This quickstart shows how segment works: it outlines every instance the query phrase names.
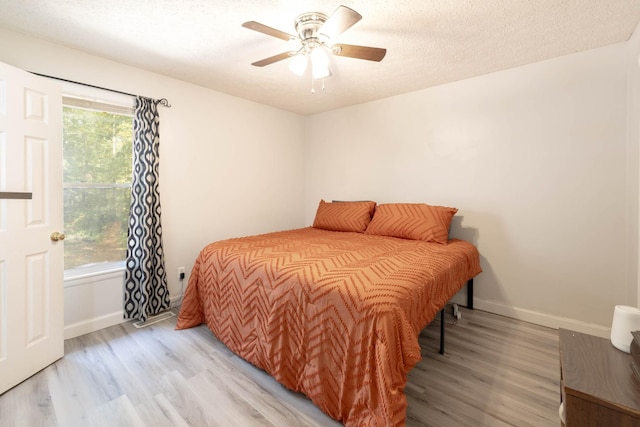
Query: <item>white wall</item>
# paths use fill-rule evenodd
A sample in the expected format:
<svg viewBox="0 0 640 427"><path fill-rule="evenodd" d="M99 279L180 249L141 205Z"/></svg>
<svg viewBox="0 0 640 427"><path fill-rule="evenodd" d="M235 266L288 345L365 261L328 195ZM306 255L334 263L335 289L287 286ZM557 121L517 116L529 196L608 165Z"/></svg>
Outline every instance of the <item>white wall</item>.
<svg viewBox="0 0 640 427"><path fill-rule="evenodd" d="M111 271L111 272L65 280L64 285L64 338L67 339L82 335L123 322L123 294L124 270ZM180 295L171 294L172 302L181 297Z"/></svg>
<svg viewBox="0 0 640 427"><path fill-rule="evenodd" d="M484 271L476 280L476 304L480 308L554 326L561 326L606 335L615 304L635 305L640 299L638 273L638 179L640 120L639 32L631 42L581 53L305 118L1 29L0 60L20 68L153 97L170 99L172 109L161 109L161 184L164 236L170 293L178 296L177 266L186 266L188 273L199 250L208 242L223 238L308 225L312 220L319 199L371 199L383 202L424 202L459 207L451 235L473 241L480 249ZM66 303L80 310L67 313L67 322L86 326L111 310L103 283L79 293L80 285L67 288ZM94 310L84 311L89 303L96 310L92 319L82 320Z"/></svg>
<svg viewBox="0 0 640 427"><path fill-rule="evenodd" d="M303 174L303 120L300 116L234 97L33 38L0 28L0 61L26 70L156 98L167 98L173 107L169 109L160 108L160 185L165 256L171 297L179 296L180 288L177 271L179 266L185 266L188 274L200 249L207 243L224 238L304 226ZM104 292L104 284L97 283L92 287L67 287L65 297L67 326L84 322L89 325L97 318L113 314L113 303L121 311L121 297L96 305L95 298ZM95 307L94 318L85 319L87 305ZM111 280L119 293L120 280Z"/></svg>
<svg viewBox="0 0 640 427"><path fill-rule="evenodd" d="M379 202L421 202L459 207L451 235L469 240L478 245L484 272L475 280L477 307L552 326L570 327L606 336L615 304L636 304L637 282L638 139L627 134L630 47L626 43L572 55L308 117L305 130L306 218L312 220L319 199L370 199Z"/></svg>

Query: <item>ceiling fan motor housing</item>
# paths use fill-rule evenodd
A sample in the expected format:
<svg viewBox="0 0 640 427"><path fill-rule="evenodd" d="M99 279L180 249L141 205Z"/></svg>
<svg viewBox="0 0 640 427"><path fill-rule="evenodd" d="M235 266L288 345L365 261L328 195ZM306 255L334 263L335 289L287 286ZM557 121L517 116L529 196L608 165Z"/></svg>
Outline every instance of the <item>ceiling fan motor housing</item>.
<svg viewBox="0 0 640 427"><path fill-rule="evenodd" d="M317 12L311 12L309 13L305 13L298 16L295 21L295 28L302 43L303 47L312 47L316 45L321 45L325 40L321 40L321 35L318 31L328 18L325 14Z"/></svg>

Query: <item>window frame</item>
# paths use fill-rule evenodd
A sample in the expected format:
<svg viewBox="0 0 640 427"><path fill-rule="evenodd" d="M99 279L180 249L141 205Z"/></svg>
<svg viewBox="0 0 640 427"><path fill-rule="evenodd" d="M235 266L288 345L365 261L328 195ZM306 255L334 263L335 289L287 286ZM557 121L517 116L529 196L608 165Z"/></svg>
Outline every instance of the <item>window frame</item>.
<svg viewBox="0 0 640 427"><path fill-rule="evenodd" d="M117 114L134 116L134 97L127 95L123 95L99 89L66 82L63 86L63 97L62 106ZM68 269L64 269L64 275L65 287L73 286L76 281L81 279L104 276L124 271L125 265L125 259L120 261L97 263ZM109 188L124 187L131 187L132 182L125 184L117 184L109 185ZM104 187L104 184L86 184L87 187ZM63 181L63 189L67 188Z"/></svg>

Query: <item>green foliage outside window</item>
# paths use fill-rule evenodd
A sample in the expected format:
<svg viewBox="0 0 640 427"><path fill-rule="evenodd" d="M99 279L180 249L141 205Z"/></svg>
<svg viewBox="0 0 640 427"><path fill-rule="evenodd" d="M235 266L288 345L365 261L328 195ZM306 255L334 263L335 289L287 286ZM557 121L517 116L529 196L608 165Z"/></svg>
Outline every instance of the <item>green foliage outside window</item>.
<svg viewBox="0 0 640 427"><path fill-rule="evenodd" d="M124 261L126 253L127 227L130 202L132 165L132 116L88 110L65 106L63 112L64 211L65 231L65 270L93 264Z"/></svg>

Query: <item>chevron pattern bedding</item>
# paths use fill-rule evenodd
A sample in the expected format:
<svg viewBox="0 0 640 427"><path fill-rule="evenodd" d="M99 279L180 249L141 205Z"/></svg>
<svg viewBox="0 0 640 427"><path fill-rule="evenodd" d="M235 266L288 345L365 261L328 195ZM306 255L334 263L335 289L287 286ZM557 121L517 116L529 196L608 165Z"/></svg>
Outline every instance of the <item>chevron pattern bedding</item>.
<svg viewBox="0 0 640 427"><path fill-rule="evenodd" d="M408 371L422 358L417 336L455 293L471 278L481 272L477 249L470 243L454 239L442 244L349 232L327 231L312 227L221 241L205 246L196 260L179 314L177 330L206 323L215 336L241 357L267 372L287 388L304 393L327 414L349 426L394 426L405 424L407 403L404 391Z"/></svg>

